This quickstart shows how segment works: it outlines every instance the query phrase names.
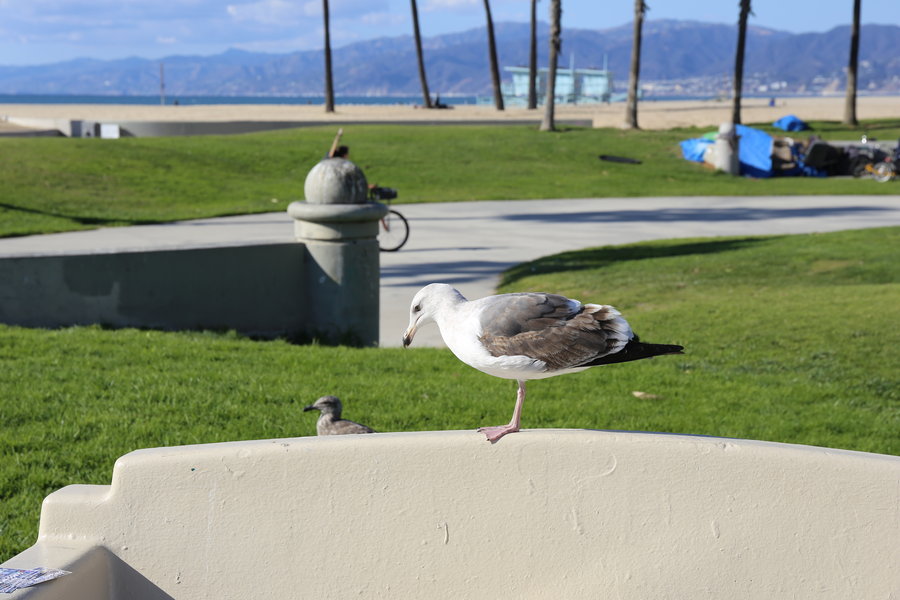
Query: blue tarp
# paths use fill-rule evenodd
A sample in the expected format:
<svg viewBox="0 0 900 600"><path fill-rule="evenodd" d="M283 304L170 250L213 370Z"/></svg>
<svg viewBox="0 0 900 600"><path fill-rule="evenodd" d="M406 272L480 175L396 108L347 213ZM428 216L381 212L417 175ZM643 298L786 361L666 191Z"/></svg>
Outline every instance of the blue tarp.
<svg viewBox="0 0 900 600"><path fill-rule="evenodd" d="M739 152L740 174L758 178L765 178L773 176L771 153L773 138L765 132L742 125L735 125L736 132L739 137ZM705 150L713 141L706 138L695 138L680 142L683 157L688 160L703 162L703 155Z"/></svg>
<svg viewBox="0 0 900 600"><path fill-rule="evenodd" d="M713 140L705 138L696 138L682 141L680 145L684 159L699 162L703 162L704 158L704 153L707 147L713 144Z"/></svg>
<svg viewBox="0 0 900 600"><path fill-rule="evenodd" d="M774 127L787 131L802 131L810 128L809 126L803 121L794 115L786 115L773 123Z"/></svg>
<svg viewBox="0 0 900 600"><path fill-rule="evenodd" d="M739 150L740 174L758 178L773 177L772 160L771 156L773 141L772 136L762 131L738 124L735 129L739 137Z"/></svg>

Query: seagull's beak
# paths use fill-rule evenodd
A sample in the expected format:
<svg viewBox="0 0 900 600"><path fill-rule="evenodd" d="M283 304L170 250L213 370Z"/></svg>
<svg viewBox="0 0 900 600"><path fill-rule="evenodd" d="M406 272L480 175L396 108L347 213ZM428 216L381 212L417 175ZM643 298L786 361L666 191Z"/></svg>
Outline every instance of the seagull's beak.
<svg viewBox="0 0 900 600"><path fill-rule="evenodd" d="M416 331L416 323L410 325L404 333L402 338L403 346L404 348L408 347L411 343L415 335Z"/></svg>
<svg viewBox="0 0 900 600"><path fill-rule="evenodd" d="M311 405L310 405L303 407L303 411L305 412L313 410L315 410L315 406Z"/></svg>

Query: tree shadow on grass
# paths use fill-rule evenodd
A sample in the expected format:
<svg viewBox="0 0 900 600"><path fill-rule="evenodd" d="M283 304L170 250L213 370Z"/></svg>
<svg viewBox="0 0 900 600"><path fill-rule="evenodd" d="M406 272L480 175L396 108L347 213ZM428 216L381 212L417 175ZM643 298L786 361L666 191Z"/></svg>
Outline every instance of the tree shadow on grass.
<svg viewBox="0 0 900 600"><path fill-rule="evenodd" d="M541 258L512 267L503 274L500 286L511 284L523 278L534 275L601 268L609 265L641 260L668 257L710 254L733 251L748 248L758 243L770 241L772 237L749 237L743 238L659 244L603 247L594 249L572 251Z"/></svg>
<svg viewBox="0 0 900 600"><path fill-rule="evenodd" d="M813 121L808 124L811 126L811 132L839 132L854 133L858 131L874 131L894 129L900 128L900 119L878 119L872 122L866 121L862 122L857 126L848 126L843 124L839 121Z"/></svg>
<svg viewBox="0 0 900 600"><path fill-rule="evenodd" d="M90 226L121 225L141 225L156 224L164 222L159 220L145 219L108 218L94 217L84 217L68 215L51 211L37 209L18 206L4 202L0 202L0 209L12 211L32 214L68 220L79 225L90 227Z"/></svg>

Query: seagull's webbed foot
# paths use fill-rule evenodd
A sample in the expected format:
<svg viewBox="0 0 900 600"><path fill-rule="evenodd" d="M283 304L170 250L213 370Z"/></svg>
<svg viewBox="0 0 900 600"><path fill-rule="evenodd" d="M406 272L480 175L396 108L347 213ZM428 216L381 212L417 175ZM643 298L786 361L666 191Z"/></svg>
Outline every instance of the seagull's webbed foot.
<svg viewBox="0 0 900 600"><path fill-rule="evenodd" d="M512 418L508 424L503 426L481 427L477 431L484 433L488 441L495 443L500 439L507 434L518 432L519 430L522 409L526 393L525 388L525 380L518 380L517 399Z"/></svg>
<svg viewBox="0 0 900 600"><path fill-rule="evenodd" d="M483 433L491 443L495 443L506 434L518 432L519 428L518 424L511 423L503 426L482 427L478 428L477 431Z"/></svg>

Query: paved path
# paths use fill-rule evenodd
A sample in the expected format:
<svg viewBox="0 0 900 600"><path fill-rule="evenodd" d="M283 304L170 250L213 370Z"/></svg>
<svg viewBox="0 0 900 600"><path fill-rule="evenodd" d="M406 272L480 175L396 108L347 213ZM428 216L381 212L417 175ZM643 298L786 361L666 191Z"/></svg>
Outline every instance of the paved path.
<svg viewBox="0 0 900 600"><path fill-rule="evenodd" d="M795 233L900 225L900 196L816 196L812 197L716 197L547 200L398 205L398 209L410 219L411 235L408 244L398 253L382 253L381 346L398 346L407 321L409 303L418 288L435 281L451 283L471 299L492 293L503 270L515 264L557 252L595 246L665 238L728 235ZM115 251L153 248L157 249L201 246L283 242L292 240L292 222L285 212L199 220L163 225L116 228L0 240L0 256ZM416 346L443 346L435 327L427 325L416 337Z"/></svg>
<svg viewBox="0 0 900 600"><path fill-rule="evenodd" d="M415 292L426 283L438 281L452 284L470 299L493 293L501 272L510 266L550 254L587 247L668 238L727 235L795 233L900 225L900 196L811 197L719 197L598 199L478 202L474 203L401 205L397 208L409 218L411 225L410 241L399 253L382 253L381 346L398 346L407 321L409 304ZM426 326L417 334L415 345L443 345L435 326Z"/></svg>

